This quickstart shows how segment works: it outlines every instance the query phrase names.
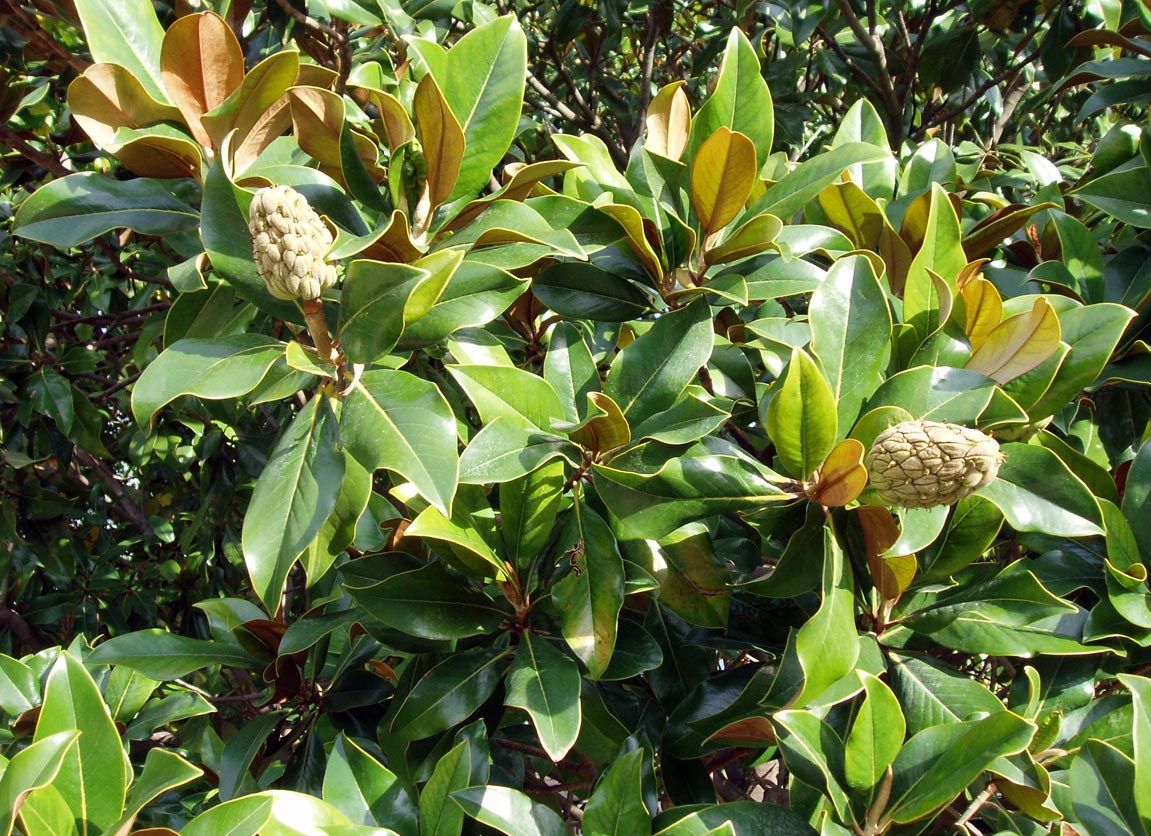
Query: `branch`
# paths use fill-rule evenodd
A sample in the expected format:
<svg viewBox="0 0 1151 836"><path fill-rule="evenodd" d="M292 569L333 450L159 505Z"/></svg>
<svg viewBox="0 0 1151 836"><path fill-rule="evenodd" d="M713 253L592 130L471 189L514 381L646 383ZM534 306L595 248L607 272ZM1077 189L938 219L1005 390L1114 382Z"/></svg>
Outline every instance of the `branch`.
<svg viewBox="0 0 1151 836"><path fill-rule="evenodd" d="M903 137L903 108L896 94L894 85L888 69L885 50L881 38L876 37L864 27L852 8L848 0L835 0L842 15L858 40L872 56L877 68L877 77L875 83L891 121L890 130L894 130L892 145L898 147Z"/></svg>
<svg viewBox="0 0 1151 836"><path fill-rule="evenodd" d="M338 30L311 17L292 6L289 0L275 0L281 9L294 20L313 32L326 36L336 50L337 68L338 76L336 86L336 92L343 95L352 67L350 47L346 33Z"/></svg>
<svg viewBox="0 0 1151 836"><path fill-rule="evenodd" d="M58 158L36 148L30 144L6 125L0 123L0 143L10 147L32 163L53 174L63 176L73 173L64 166Z"/></svg>
<svg viewBox="0 0 1151 836"><path fill-rule="evenodd" d="M6 25L11 27L27 40L34 42L42 49L67 63L69 67L81 75L91 64L67 49L44 32L42 24L18 2L4 4L9 9L13 10L20 19L23 26L6 21Z"/></svg>
<svg viewBox="0 0 1151 836"><path fill-rule="evenodd" d="M132 499L114 474L102 463L82 448L74 447L74 456L76 460L90 469L99 479L114 500L124 517L142 533L150 536L154 535L154 530L146 514Z"/></svg>

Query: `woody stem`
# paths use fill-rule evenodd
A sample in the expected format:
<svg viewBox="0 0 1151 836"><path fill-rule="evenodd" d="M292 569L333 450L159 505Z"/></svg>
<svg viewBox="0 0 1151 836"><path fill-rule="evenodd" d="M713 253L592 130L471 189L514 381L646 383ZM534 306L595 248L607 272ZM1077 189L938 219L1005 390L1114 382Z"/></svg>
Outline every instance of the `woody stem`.
<svg viewBox="0 0 1151 836"><path fill-rule="evenodd" d="M334 353L323 311L322 300L317 298L302 301L302 307L308 329L321 360L325 362L332 362Z"/></svg>

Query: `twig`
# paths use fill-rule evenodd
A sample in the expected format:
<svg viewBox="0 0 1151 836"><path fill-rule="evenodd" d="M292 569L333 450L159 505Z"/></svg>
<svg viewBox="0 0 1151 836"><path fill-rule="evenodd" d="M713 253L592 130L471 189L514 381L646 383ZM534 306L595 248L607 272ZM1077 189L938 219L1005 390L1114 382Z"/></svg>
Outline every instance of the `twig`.
<svg viewBox="0 0 1151 836"><path fill-rule="evenodd" d="M325 35L335 47L337 54L337 75L336 92L343 95L352 67L350 46L346 33L340 31L311 17L292 6L289 0L275 0L281 9L294 20L313 32Z"/></svg>
<svg viewBox="0 0 1151 836"><path fill-rule="evenodd" d="M74 456L76 460L92 470L97 476L115 501L123 514L140 532L150 536L154 535L154 530L146 514L132 499L117 478L107 467L88 452L79 447L74 447Z"/></svg>
<svg viewBox="0 0 1151 836"><path fill-rule="evenodd" d="M849 0L836 0L836 3L849 27L858 40L871 55L876 65L877 73L875 85L879 92L890 120L889 131L895 132L891 137L892 145L898 147L903 139L903 108L898 98L888 67L882 39L874 36L874 29L870 32L863 25L851 7Z"/></svg>
<svg viewBox="0 0 1151 836"><path fill-rule="evenodd" d="M55 157L34 147L4 124L0 124L0 143L10 147L32 163L49 172L61 176L65 176L72 173Z"/></svg>
<svg viewBox="0 0 1151 836"><path fill-rule="evenodd" d="M996 786L993 782L989 782L983 790L976 796L968 807L954 824L957 829L970 830L967 826L968 822L975 816L982 807L992 796L996 790Z"/></svg>

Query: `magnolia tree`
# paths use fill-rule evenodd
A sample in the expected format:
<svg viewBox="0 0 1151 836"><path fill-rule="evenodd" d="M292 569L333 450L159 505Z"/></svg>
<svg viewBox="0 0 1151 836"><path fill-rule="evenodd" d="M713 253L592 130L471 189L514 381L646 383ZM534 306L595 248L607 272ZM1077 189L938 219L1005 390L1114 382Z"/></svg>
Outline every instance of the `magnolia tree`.
<svg viewBox="0 0 1151 836"><path fill-rule="evenodd" d="M1143 310L1151 296L1151 144L1133 122L1151 50L1146 7L1076 16L1087 60L1060 84L1034 76L1021 56L1043 25L1071 11L1014 4L1020 19L961 18L997 61L938 89L953 102L1019 88L1068 121L1067 101L1078 102L1087 148L949 145L883 94L902 77L894 58L921 18L860 19L847 1L823 9L805 35L794 11L791 47L826 37L849 67L855 37L882 67L872 101L860 97L804 142L778 149L767 37L749 19L715 39L710 93L696 76L643 92L640 130L627 147L554 123L568 105L538 68L539 31L487 7L331 2L314 18L286 0L250 15L243 3L160 18L147 0L75 0L90 66L73 66L65 116L101 153L65 163L42 141L6 128L19 155L51 178L7 182L15 207L7 281L4 445L10 473L3 610L12 656L0 655L0 833L311 834L706 835L1151 832L1151 517L1151 455ZM555 112L525 108L525 90Z"/></svg>

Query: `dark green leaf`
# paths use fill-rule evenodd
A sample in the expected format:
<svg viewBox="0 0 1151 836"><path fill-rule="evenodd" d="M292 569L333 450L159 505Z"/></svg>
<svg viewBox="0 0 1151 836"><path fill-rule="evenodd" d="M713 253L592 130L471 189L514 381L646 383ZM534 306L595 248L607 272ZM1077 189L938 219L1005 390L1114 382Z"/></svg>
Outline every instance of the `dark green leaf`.
<svg viewBox="0 0 1151 836"><path fill-rule="evenodd" d="M64 177L43 186L21 204L14 221L13 233L63 249L75 246L114 229L127 228L148 235L169 235L195 231L199 224L198 213L157 181L142 178L122 181L111 179L97 173L85 172Z"/></svg>
<svg viewBox="0 0 1151 836"><path fill-rule="evenodd" d="M327 397L321 395L313 398L300 412L278 441L257 483L243 524L242 541L245 560L255 591L270 613L278 611L280 595L292 565L313 540L335 506L344 477L344 454L339 450L337 420Z"/></svg>
<svg viewBox="0 0 1151 836"><path fill-rule="evenodd" d="M506 704L524 709L529 714L543 748L555 763L561 761L577 740L581 722L580 699L580 672L575 662L554 648L544 639L527 632L522 637L512 666L508 673Z"/></svg>
<svg viewBox="0 0 1151 836"><path fill-rule="evenodd" d="M340 440L348 451L370 472L383 468L396 472L412 482L421 495L448 516L459 476L455 418L448 403L435 385L402 371L377 370L364 373L353 387L344 404L340 422Z"/></svg>

